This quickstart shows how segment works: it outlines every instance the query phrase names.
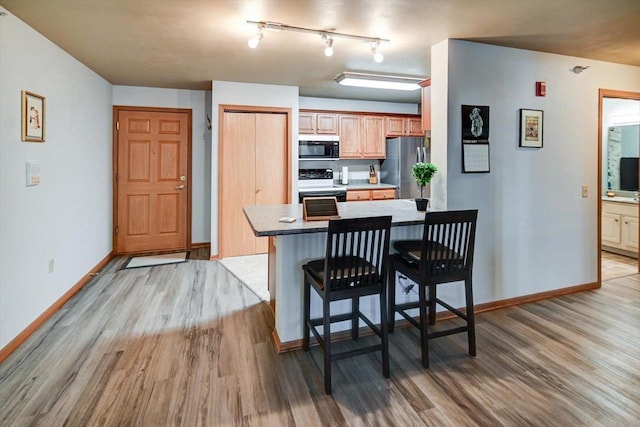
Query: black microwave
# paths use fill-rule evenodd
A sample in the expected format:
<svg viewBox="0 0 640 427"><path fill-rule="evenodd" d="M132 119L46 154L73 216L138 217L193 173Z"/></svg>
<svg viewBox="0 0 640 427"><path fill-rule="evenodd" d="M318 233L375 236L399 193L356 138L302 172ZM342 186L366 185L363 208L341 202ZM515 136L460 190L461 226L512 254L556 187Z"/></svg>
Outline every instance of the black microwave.
<svg viewBox="0 0 640 427"><path fill-rule="evenodd" d="M339 141L338 136L332 135L299 135L299 159L339 159Z"/></svg>

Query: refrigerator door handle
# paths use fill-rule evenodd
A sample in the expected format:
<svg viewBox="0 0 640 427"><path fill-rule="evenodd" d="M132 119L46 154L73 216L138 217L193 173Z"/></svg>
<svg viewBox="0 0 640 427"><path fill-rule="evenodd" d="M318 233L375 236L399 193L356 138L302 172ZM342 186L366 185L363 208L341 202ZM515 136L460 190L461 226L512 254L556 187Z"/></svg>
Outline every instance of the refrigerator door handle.
<svg viewBox="0 0 640 427"><path fill-rule="evenodd" d="M426 163L427 161L427 159L426 148L424 147L421 148L422 152L422 156L423 160L422 161Z"/></svg>
<svg viewBox="0 0 640 427"><path fill-rule="evenodd" d="M416 152L416 163L421 162L421 156L420 147L417 147Z"/></svg>

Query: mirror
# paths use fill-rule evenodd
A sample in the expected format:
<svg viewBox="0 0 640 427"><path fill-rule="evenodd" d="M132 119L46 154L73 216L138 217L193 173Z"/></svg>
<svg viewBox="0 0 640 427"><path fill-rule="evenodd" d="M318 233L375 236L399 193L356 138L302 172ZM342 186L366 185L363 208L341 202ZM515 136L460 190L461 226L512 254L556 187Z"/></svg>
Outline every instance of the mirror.
<svg viewBox="0 0 640 427"><path fill-rule="evenodd" d="M631 125L609 126L607 133L606 162L607 170L606 181L607 189L614 192L625 191L633 192L638 190L638 169L640 153L640 125L635 124Z"/></svg>

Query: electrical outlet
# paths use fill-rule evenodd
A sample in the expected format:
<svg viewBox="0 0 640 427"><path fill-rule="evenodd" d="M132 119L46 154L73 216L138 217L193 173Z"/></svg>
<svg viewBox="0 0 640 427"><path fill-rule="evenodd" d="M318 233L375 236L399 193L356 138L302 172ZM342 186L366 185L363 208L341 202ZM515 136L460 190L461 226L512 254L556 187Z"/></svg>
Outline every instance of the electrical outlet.
<svg viewBox="0 0 640 427"><path fill-rule="evenodd" d="M588 185L582 185L582 197L584 198L588 197L589 189Z"/></svg>
<svg viewBox="0 0 640 427"><path fill-rule="evenodd" d="M48 262L48 270L49 274L53 273L54 271L54 258L50 258Z"/></svg>

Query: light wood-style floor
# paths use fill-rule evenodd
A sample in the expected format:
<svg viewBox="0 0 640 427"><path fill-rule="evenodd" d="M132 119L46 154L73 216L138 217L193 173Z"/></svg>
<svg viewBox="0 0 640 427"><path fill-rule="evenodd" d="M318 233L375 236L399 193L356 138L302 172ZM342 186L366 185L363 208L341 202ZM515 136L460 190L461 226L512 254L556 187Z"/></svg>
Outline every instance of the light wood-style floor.
<svg viewBox="0 0 640 427"><path fill-rule="evenodd" d="M638 260L634 258L606 251L601 251L602 281L608 280L633 274L638 273Z"/></svg>
<svg viewBox="0 0 640 427"><path fill-rule="evenodd" d="M421 425L446 426L552 425L563 426L637 426L640 418L640 274L609 281L601 289L482 314L477 317L478 357L467 356L465 336L451 336L434 341L429 371L420 366L417 329L401 329L390 336L391 379L383 379L378 354L339 361L334 368L333 396L323 394L320 347L277 355L271 340L272 318L269 308L216 262L191 260L187 263L121 271L122 258L109 265L0 366L0 426L110 426L121 425L152 426L225 426L229 425L266 426L331 426L355 425L408 426Z"/></svg>

